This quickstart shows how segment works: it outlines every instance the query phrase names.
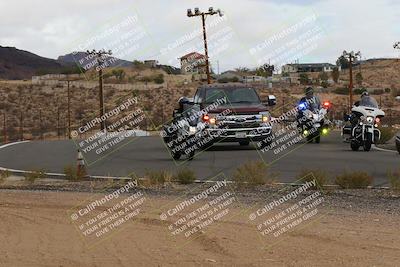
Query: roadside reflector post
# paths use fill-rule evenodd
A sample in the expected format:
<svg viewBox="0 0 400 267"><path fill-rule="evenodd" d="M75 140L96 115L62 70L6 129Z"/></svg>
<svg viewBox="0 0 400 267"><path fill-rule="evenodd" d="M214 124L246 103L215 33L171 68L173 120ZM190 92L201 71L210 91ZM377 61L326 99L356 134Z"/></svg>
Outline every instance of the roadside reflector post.
<svg viewBox="0 0 400 267"><path fill-rule="evenodd" d="M82 152L78 149L77 164L77 178L79 179L83 178L87 176L86 168L85 167L85 163Z"/></svg>

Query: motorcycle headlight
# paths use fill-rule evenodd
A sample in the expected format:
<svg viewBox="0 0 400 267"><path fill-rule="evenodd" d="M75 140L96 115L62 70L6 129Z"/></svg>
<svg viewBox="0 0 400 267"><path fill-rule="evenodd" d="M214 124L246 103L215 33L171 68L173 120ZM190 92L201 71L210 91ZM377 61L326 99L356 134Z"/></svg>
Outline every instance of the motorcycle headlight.
<svg viewBox="0 0 400 267"><path fill-rule="evenodd" d="M189 134L194 135L196 132L196 127L190 126L189 127Z"/></svg>
<svg viewBox="0 0 400 267"><path fill-rule="evenodd" d="M373 123L374 121L374 117L368 116L366 119L367 122L369 123Z"/></svg>

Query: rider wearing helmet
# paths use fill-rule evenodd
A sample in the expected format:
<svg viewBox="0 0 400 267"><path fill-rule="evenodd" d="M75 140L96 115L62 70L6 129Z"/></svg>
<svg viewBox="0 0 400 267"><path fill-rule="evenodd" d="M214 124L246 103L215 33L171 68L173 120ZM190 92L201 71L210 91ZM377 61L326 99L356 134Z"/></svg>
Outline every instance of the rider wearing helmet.
<svg viewBox="0 0 400 267"><path fill-rule="evenodd" d="M361 114L354 112L353 111L350 117L350 121L353 129L356 124L357 124L360 118ZM363 91L361 95L360 100L359 100L354 103L354 106L358 107L362 101L363 99L368 98L370 97L368 91Z"/></svg>
<svg viewBox="0 0 400 267"><path fill-rule="evenodd" d="M360 101L365 97L369 97L369 95L368 91L363 91L365 92L362 92L360 99L360 100L355 102L354 105L355 106L359 107L358 106L360 105Z"/></svg>
<svg viewBox="0 0 400 267"><path fill-rule="evenodd" d="M310 110L313 111L316 109L320 109L321 105L321 101L320 101L319 97L314 95L314 89L311 87L307 87L305 91L305 96L300 100L300 104L303 103L305 103L305 107Z"/></svg>
<svg viewBox="0 0 400 267"><path fill-rule="evenodd" d="M300 125L303 124L299 122L303 121L301 119L303 116L303 111L306 110L314 111L315 110L319 110L321 107L321 102L319 98L319 97L314 95L314 89L311 87L307 87L305 90L305 96L299 101L299 105L298 116L297 118Z"/></svg>

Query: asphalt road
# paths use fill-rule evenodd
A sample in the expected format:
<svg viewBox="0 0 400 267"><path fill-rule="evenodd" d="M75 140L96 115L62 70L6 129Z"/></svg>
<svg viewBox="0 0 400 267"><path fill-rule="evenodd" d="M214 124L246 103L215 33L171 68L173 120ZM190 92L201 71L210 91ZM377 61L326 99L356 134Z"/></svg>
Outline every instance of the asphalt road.
<svg viewBox="0 0 400 267"><path fill-rule="evenodd" d="M91 175L114 176L125 176L134 173L140 176L145 174L147 170L167 170L174 172L181 168L189 168L196 172L198 179L211 179L222 172L229 178L233 171L244 162L251 160L262 160L270 166L272 172L279 174L278 181L285 182L292 182L297 180L299 173L305 169L318 169L327 171L332 177L345 171L363 170L371 174L374 178L374 185L388 185L387 171L400 167L400 155L393 153L373 150L369 152L360 151L356 152L351 151L349 145L342 142L339 133L333 132L330 136L323 138L320 144L308 144L302 143L295 145L276 155L271 151L264 153L257 150L252 146L242 147L237 144L224 143L215 145L211 148L198 154L193 161L174 161L171 157L160 137L141 137L127 140L117 149L109 154L103 153L99 156L87 154L85 158L88 164L88 171ZM44 169L49 172L63 173L63 168L69 164L76 164L77 152L77 144L69 140L61 141L38 141L18 144L0 149L0 166L13 169L28 170Z"/></svg>

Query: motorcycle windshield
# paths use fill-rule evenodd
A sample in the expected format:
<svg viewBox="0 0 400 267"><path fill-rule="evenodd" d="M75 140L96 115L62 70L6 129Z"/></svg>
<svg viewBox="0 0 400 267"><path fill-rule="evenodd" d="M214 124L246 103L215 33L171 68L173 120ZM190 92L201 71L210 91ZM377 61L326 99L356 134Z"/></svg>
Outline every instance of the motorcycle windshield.
<svg viewBox="0 0 400 267"><path fill-rule="evenodd" d="M379 108L378 105L377 101L372 97L368 96L364 96L366 97L362 97L360 101L359 106L369 107L374 108Z"/></svg>

